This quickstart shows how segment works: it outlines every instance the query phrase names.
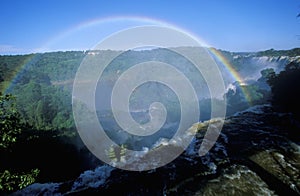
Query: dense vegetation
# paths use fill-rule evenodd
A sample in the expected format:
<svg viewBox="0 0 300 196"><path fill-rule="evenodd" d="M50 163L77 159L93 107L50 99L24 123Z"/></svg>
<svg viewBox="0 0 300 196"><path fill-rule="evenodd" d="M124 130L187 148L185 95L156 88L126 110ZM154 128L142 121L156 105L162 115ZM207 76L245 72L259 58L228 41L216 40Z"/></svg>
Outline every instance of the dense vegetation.
<svg viewBox="0 0 300 196"><path fill-rule="evenodd" d="M30 55L0 56L0 87L2 92L0 98L0 175L0 192L12 191L23 188L36 181L42 182L51 181L62 181L77 176L86 169L96 166L99 162L89 153L80 140L75 128L72 115L70 85L63 85L57 84L60 80L73 79L76 71L85 54L84 52L58 52L56 53L50 53ZM13 93L3 95L6 87L6 93Z"/></svg>
<svg viewBox="0 0 300 196"><path fill-rule="evenodd" d="M21 119L30 126L36 129L50 130L67 129L74 127L71 109L71 99L70 86L65 85L65 86L58 85L60 81L65 81L72 80L85 54L84 52L57 52L53 53L49 53L30 55L4 56L0 56L0 78L2 78L2 83L0 79L0 85L2 93L7 86L7 91L15 95L16 99L16 106L21 116Z"/></svg>
<svg viewBox="0 0 300 196"><path fill-rule="evenodd" d="M291 112L296 115L296 117L300 119L300 103L299 105L300 97L300 89L298 85L300 84L300 63L292 62L287 65L286 64L285 70L276 75L277 74L270 74L268 82L271 85L273 98L272 100L272 104L279 110L285 112Z"/></svg>
<svg viewBox="0 0 300 196"><path fill-rule="evenodd" d="M74 52L59 52L38 54L7 56L0 56L0 90L1 94L0 101L0 191L10 191L22 188L36 180L40 182L66 180L77 176L83 171L99 164L95 157L89 153L82 143L76 131L72 114L71 95L72 83L77 69L87 52ZM296 85L300 82L300 64L293 62L286 66L285 70L276 75L273 69L266 69L261 72L261 78L253 83L246 85L235 82L235 89L229 89L224 96L227 100L227 114L231 115L238 111L243 110L253 105L265 103L271 100L274 106L283 111L292 112L300 117L299 90ZM123 64L136 63L147 57L148 53L144 51L132 51L113 62L117 70L124 69ZM201 114L204 120L210 119L210 107L212 102L218 107L222 100L215 99L204 99L200 101ZM300 55L300 48L287 51L276 51L272 50L256 53L257 56L265 55L290 56ZM238 71L246 62L242 59L235 59L231 57L240 54L221 51L229 60ZM152 51L156 59L165 59L165 56L161 56L161 52ZM270 89L266 82L270 84L273 96L271 98ZM141 59L125 58L130 57L137 56ZM107 55L113 51L106 51ZM246 91L249 97L244 96ZM9 94L3 95L11 92L14 96ZM176 57L170 55L171 59Z"/></svg>
<svg viewBox="0 0 300 196"><path fill-rule="evenodd" d="M300 48L293 48L295 49L287 50L276 50L272 49L264 51L263 51L256 53L256 56L286 56L293 57L300 56Z"/></svg>
<svg viewBox="0 0 300 196"><path fill-rule="evenodd" d="M15 55L13 56L0 56L0 91L2 91L8 86L10 82L15 76L19 71L21 68L22 70L22 65L27 64L34 55Z"/></svg>
<svg viewBox="0 0 300 196"><path fill-rule="evenodd" d="M0 95L0 102L0 168L0 192L9 192L23 188L36 181L42 182L53 181L64 181L78 176L84 170L94 167L100 163L90 154L81 142L77 134L75 129L63 130L59 129L55 130L53 126L51 130L36 129L31 127L26 124L17 110L15 105L16 99L11 95Z"/></svg>
<svg viewBox="0 0 300 196"><path fill-rule="evenodd" d="M6 95L4 96L0 94L0 151L2 156L9 153L6 152L10 152L16 142L18 137L20 136L24 127L20 121L20 116L15 107L14 101L14 97L10 95ZM11 168L1 167L0 174L0 192L5 191L10 191L23 188L30 184L34 182L39 172L39 169L33 169L30 171L19 173L21 172L11 171ZM1 162L6 160L4 157L1 157ZM0 164L3 165L3 163Z"/></svg>

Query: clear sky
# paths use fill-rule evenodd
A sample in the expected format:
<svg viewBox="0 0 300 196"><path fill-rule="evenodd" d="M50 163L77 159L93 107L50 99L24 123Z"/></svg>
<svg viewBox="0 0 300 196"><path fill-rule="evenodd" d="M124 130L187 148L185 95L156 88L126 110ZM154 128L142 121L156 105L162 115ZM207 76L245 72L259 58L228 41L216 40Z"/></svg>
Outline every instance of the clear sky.
<svg viewBox="0 0 300 196"><path fill-rule="evenodd" d="M89 36L89 31L79 28L81 24L85 24L89 21L96 21L106 17L106 27L102 26L103 35L98 33L97 41L103 39L101 37L120 29L122 25L118 28L114 29L116 25L108 25L109 18L113 17L117 17L121 18L125 16L148 18L169 23L192 33L203 40L208 44L217 48L232 51L255 51L268 49L272 48L277 49L288 49L300 47L300 17L296 18L300 11L300 0L119 0L121 1L98 0L0 0L0 54L5 54L28 53L41 50L46 51L65 49L85 49L96 43L91 42L86 45L79 39L78 43L71 35L81 31L80 36L91 37L96 35ZM72 40L72 48L67 43L67 39Z"/></svg>

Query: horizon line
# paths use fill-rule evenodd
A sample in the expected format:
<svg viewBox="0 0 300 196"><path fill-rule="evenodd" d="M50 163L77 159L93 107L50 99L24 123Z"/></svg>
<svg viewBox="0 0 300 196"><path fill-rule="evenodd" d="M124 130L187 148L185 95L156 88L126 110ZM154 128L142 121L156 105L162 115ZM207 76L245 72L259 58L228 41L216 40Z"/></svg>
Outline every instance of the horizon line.
<svg viewBox="0 0 300 196"><path fill-rule="evenodd" d="M158 47L147 49L140 49L134 50L136 49L125 50L119 49L121 50L111 49L100 49L102 50L96 49L63 49L51 50L26 52L13 53L15 52L9 53L1 53L0 51L0 56L13 56L28 55L43 54L47 53L66 52L85 52L83 53L94 51L139 51L149 51L157 49L163 49L182 48L186 47L187 48L200 47L198 46L178 46L174 47ZM209 47L203 46L203 48L209 49L213 49L224 52L237 53L256 53L273 50L274 51L287 51L297 49L299 49L300 47L295 47L287 49L276 49L272 48L259 50L255 51L232 51L224 49L218 48L217 48L210 46Z"/></svg>

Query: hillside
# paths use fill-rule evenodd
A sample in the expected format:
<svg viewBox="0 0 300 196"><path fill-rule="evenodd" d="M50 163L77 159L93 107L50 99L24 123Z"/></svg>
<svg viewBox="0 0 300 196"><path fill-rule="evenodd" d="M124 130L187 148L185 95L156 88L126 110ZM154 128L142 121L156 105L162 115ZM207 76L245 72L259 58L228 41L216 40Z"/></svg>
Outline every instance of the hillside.
<svg viewBox="0 0 300 196"><path fill-rule="evenodd" d="M177 159L165 166L154 170L139 172L128 172L111 167L98 160L87 148L81 139L75 125L72 104L72 91L75 75L80 65L86 56L93 57L89 65L92 72L98 65L98 60L105 60L121 52L108 50L102 51L71 51L9 56L0 56L0 85L2 93L10 93L14 96L1 96L0 104L2 115L0 119L2 124L18 122L20 129L13 140L14 145L8 148L0 149L0 180L14 180L12 185L6 182L5 186L11 188L8 192L18 190L18 175L10 175L6 177L8 171L20 172L38 169L39 173L33 185L15 194L69 194L132 193L140 194L144 191L154 194L202 194L209 195L231 190L238 194L281 194L285 191L292 194L299 193L299 139L299 88L295 88L300 78L300 58L299 49L280 51L271 50L254 53L239 53L210 49L210 53L217 63L223 77L226 90L220 95L212 96L203 76L195 69L190 61L169 50L160 48L142 51L126 51L110 62L110 67L104 70L95 88L95 99L86 104L76 105L82 120L86 120L87 130L91 130L90 108L95 105L97 121L101 123L106 134L120 146L145 153L140 159L151 155L151 148L167 148L165 141L173 137L181 121L182 111L178 95L164 85L152 81L137 87L129 98L130 116L137 122L143 125L152 120L152 110L160 107L150 105L155 102L163 103L167 114L164 123L157 133L146 136L137 136L122 130L116 121L111 106L112 88L118 78L133 65L148 61L161 61L172 65L187 77L195 89L198 100L200 116L192 116L188 111L184 111L188 119L196 117L199 122L193 127L196 137L185 151ZM213 127L218 129L218 120L212 118L212 104L215 111L223 111L222 103L226 103L226 118L222 132L213 148L206 156L200 157L198 153L208 122L216 123ZM112 160L122 160L121 151L118 157L114 149L106 150ZM83 88L91 83L88 79L78 82ZM131 161L140 161L135 157L124 162L130 166ZM141 72L137 77L147 77L148 73ZM6 133L0 131L4 141L8 138ZM184 150L179 141L174 147ZM194 54L193 48L182 48ZM0 185L0 194L7 191ZM189 107L193 104L190 100L185 100ZM120 114L127 114L125 111L117 109ZM125 81L130 83L132 78L128 77ZM136 179L144 183L136 185ZM217 53L221 53L226 60L222 59ZM176 81L177 77L170 80ZM120 95L120 100L125 99ZM23 159L25 153L27 158Z"/></svg>
<svg viewBox="0 0 300 196"><path fill-rule="evenodd" d="M4 87L8 87L8 82L19 83L25 78L32 78L36 75L41 74L47 76L53 84L60 85L68 84L74 77L79 66L85 55L96 55L102 53L101 51L70 51L68 52L54 52L25 55L4 55L0 56L0 89L3 93ZM273 49L259 52L247 53L222 51L224 50L218 50L230 63L238 72L242 77L250 79L258 79L261 70L268 68L272 68L277 72L281 71L288 62L294 61L299 62L300 60L300 49L298 48L288 50L275 50ZM152 56L163 55L165 59L169 59L173 57L167 56L158 49L149 51L132 51L131 55L137 55L141 58L146 57L148 53L152 53ZM233 82L226 73L224 66L218 61L220 69L225 71L224 76L226 82ZM112 53L115 51L106 51ZM28 72L30 74L24 74Z"/></svg>
<svg viewBox="0 0 300 196"><path fill-rule="evenodd" d="M72 128L74 124L71 114L71 94L73 82L76 72L82 61L86 55L93 56L96 58L106 58L106 55L114 55L117 51L106 51L80 51L58 52L42 53L26 55L4 56L0 56L0 92L13 93L17 98L17 106L26 122L39 129L43 129ZM284 51L271 50L254 53L236 53L219 50L218 52L222 54L230 64L231 68L221 62L220 59L212 54L216 61L222 74L226 89L232 89L236 92L235 96L240 100L236 103L237 109L232 107L228 109L228 114L232 114L237 111L245 109L257 102L261 103L260 98L268 99L267 91L268 89L265 79L261 79L259 83L256 82L262 77L261 70L272 69L277 73L284 69L285 65L291 62L300 62L300 56L299 49L295 49ZM183 73L187 74L191 82L197 87L196 91L202 103L204 109L202 112L203 120L209 119L210 115L205 106L210 96L207 86L203 78L192 69L192 65L184 59L178 60L179 57L167 50L163 49L155 49L143 51L127 51L113 61L109 70L106 81L110 83L112 75L126 69L133 64L136 64L140 62L153 60L165 62L177 66ZM235 69L240 77L244 81L237 81L230 69ZM242 98L242 93L248 91L251 96L241 102ZM160 96L158 90L153 92L153 96ZM188 50L193 54L193 48L185 48ZM219 97L225 96L220 93ZM113 77L119 77L117 74ZM146 88L152 88L151 85ZM47 110L47 115L44 111Z"/></svg>

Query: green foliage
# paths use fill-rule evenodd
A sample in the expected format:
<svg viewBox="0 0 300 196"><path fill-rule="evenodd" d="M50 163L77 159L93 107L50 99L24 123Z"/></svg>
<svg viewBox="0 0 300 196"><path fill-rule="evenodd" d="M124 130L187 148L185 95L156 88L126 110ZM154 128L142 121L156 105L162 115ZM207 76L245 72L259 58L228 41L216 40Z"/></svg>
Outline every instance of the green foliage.
<svg viewBox="0 0 300 196"><path fill-rule="evenodd" d="M229 89L227 93L224 96L226 97L227 107L227 115L231 115L238 111L241 111L247 109L248 107L269 102L270 91L265 89L261 87L259 82L254 82L256 83L246 85L242 85L236 82L234 85L235 85L235 89Z"/></svg>
<svg viewBox="0 0 300 196"><path fill-rule="evenodd" d="M73 79L78 68L85 55L85 53L80 51L76 52L74 51L71 51L67 52L55 52L39 54L35 54L34 58L29 64L27 67L27 70L33 72L41 74L42 73L48 75L51 81L63 81L71 79Z"/></svg>
<svg viewBox="0 0 300 196"><path fill-rule="evenodd" d="M25 64L30 61L33 55L6 55L4 56L0 56L0 92L3 92L5 86L8 81L11 81L22 67Z"/></svg>
<svg viewBox="0 0 300 196"><path fill-rule="evenodd" d="M287 65L286 64L285 70L281 72L277 75L270 77L269 81L268 81L271 87L273 96L272 101L273 105L281 110L288 112L292 112L297 115L300 116L300 106L299 102L300 98L300 89L297 84L300 84L300 64L295 62L292 62Z"/></svg>
<svg viewBox="0 0 300 196"><path fill-rule="evenodd" d="M36 129L43 130L68 129L74 126L72 115L71 100L71 84L77 70L86 53L82 52L75 52L59 52L38 54L7 56L0 56L0 93L11 80L14 77L9 89L7 90L17 96L16 107L20 113L21 121ZM71 82L65 85L64 81L68 81L69 79Z"/></svg>
<svg viewBox="0 0 300 196"><path fill-rule="evenodd" d="M58 99L67 96L61 89L43 84L38 84L32 81L25 85L21 85L19 90L24 90L24 94L20 94L17 98L11 95L1 95L0 108L1 125L0 150L0 194L9 193L23 188L33 183L38 179L40 181L60 181L69 180L76 177L83 171L90 168L92 164L98 165L94 158L84 147L74 129L67 129L64 127L71 127L73 122L64 119L71 117L71 112L67 112L64 108L67 104L64 102L70 103L68 99ZM23 115L19 115L17 101L24 101L20 108L26 109L26 114L33 115L30 119L34 120L34 126L38 126L50 129L57 129L53 127L57 126L62 130L51 130L46 132L27 127L19 118ZM53 125L48 120L53 115ZM44 123L49 122L49 124Z"/></svg>
<svg viewBox="0 0 300 196"><path fill-rule="evenodd" d="M0 95L0 150L5 151L9 150L11 148L12 144L17 142L17 138L21 133L22 128L23 128L19 118L20 116L16 108L14 103L15 99L10 93L6 95ZM8 170L4 170L0 175L0 191L5 191L3 192L11 191L23 188L34 182L39 172L37 168L28 173L24 173L20 174L14 173Z"/></svg>
<svg viewBox="0 0 300 196"><path fill-rule="evenodd" d="M16 99L11 95L10 94L6 95L1 95L0 93L0 149L7 149L11 144L16 142L17 136L17 135L21 133L21 126L19 118L19 114L16 110L16 108L14 102L12 102Z"/></svg>
<svg viewBox="0 0 300 196"><path fill-rule="evenodd" d="M0 56L0 91L2 91L4 84L11 83L12 78L15 78L10 89L16 97L9 95L0 95L0 148L1 152L0 161L0 191L12 191L23 188L36 180L38 174L41 181L52 180L61 181L75 177L85 169L84 165L91 165L92 155L88 153L76 132L72 115L71 94L72 81L79 66L86 54L85 52L56 52L40 54L8 56ZM262 81L270 79L274 96L274 104L290 103L290 108L300 111L297 107L300 93L296 85L299 84L300 75L294 73L299 72L299 66L292 65L288 66L286 71L276 76L272 69L262 70ZM179 67L185 65L185 61L178 62L178 56L169 54L168 56L160 50L152 50L149 56L149 51L145 52L131 51L115 59L112 63L115 69L107 70L106 79L111 79L112 74L116 77L119 70L126 70L130 65L140 63L146 59L164 61L172 64L175 60ZM260 102L265 99L266 94L256 84L244 86L238 84L236 90L229 90L226 95L228 106L228 114L250 107L242 92L247 91L251 96L252 105ZM222 109L222 100L212 99L208 99L200 101L201 116L202 120L210 119L211 106L212 102L218 111ZM91 70L101 59L116 55L116 51L93 51L102 54L96 55L96 60L90 63ZM272 50L257 55L287 55L292 56L299 55L299 49L294 49L289 52L283 51L279 52ZM245 59L238 58L230 63L238 70L246 64ZM84 115L91 115L84 105L76 104L78 110L82 110ZM223 55L232 58L232 53L222 51ZM178 119L177 113L172 113L171 118ZM111 159L116 157L114 150ZM26 161L21 157L26 154ZM190 79L198 81L199 77ZM24 68L23 72L19 72L20 68ZM170 103L171 112L173 111L172 104ZM124 152L120 152L119 160ZM288 96L283 100L283 95ZM30 170L36 167L40 169ZM295 100L290 102L290 98ZM25 123L27 128L24 129Z"/></svg>
<svg viewBox="0 0 300 196"><path fill-rule="evenodd" d="M255 85L248 85L241 87L245 90L242 91L246 92L247 95L245 96L249 96L247 98L251 105L254 105L258 102L263 98L263 94L260 91L259 87Z"/></svg>
<svg viewBox="0 0 300 196"><path fill-rule="evenodd" d="M38 175L40 171L38 169L34 169L27 173L17 174L12 173L8 170L3 171L5 172L0 173L0 191L9 192L25 188L27 186L35 182L35 180Z"/></svg>
<svg viewBox="0 0 300 196"><path fill-rule="evenodd" d="M292 57L299 56L300 54L300 48L293 48L295 49L287 50L276 50L272 49L264 51L259 52L255 55L258 56L287 56Z"/></svg>
<svg viewBox="0 0 300 196"><path fill-rule="evenodd" d="M32 127L36 129L43 130L51 130L69 128L73 127L74 125L72 114L71 99L70 93L58 87L52 85L48 85L44 83L39 83L33 80L28 83L23 85L17 85L13 91L17 96L17 107L20 112L23 121Z"/></svg>
<svg viewBox="0 0 300 196"><path fill-rule="evenodd" d="M261 73L262 77L259 79L264 79L268 80L275 77L275 73L274 69L270 68L268 68L261 71Z"/></svg>

